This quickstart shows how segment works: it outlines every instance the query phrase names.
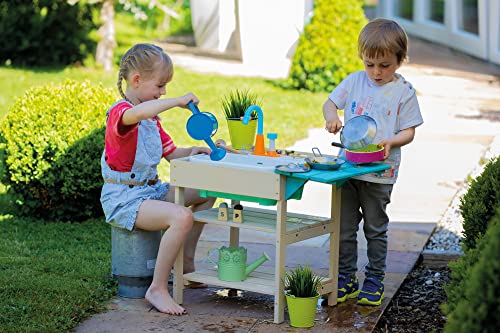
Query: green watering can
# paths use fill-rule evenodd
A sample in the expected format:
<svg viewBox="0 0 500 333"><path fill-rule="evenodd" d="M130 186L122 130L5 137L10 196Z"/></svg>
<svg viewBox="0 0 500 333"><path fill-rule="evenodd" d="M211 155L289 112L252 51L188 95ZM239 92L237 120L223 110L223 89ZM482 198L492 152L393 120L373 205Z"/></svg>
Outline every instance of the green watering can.
<svg viewBox="0 0 500 333"><path fill-rule="evenodd" d="M223 246L219 249L217 248L213 248L208 251L207 259L218 267L218 278L223 281L235 282L244 281L248 276L252 272L258 267L263 264L266 260L270 260L269 256L264 251L262 256L249 265L246 265L247 257L247 249L243 247L229 246L230 247ZM218 250L219 254L218 262L213 261L209 256L212 251Z"/></svg>

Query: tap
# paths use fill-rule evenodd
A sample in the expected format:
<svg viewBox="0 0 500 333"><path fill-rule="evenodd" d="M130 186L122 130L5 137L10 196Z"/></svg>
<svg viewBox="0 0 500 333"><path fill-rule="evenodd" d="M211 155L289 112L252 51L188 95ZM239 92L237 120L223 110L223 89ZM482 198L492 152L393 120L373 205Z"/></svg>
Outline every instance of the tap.
<svg viewBox="0 0 500 333"><path fill-rule="evenodd" d="M260 107L256 105L252 105L246 110L243 118L242 121L243 124L246 125L248 124L251 118L251 114L255 111L257 112L257 119L258 123L257 134L259 134L263 135L263 123L264 119L263 112Z"/></svg>
<svg viewBox="0 0 500 333"><path fill-rule="evenodd" d="M258 120L257 118L258 124L257 132L256 136L254 148L253 155L257 155L266 156L266 153L264 145L263 126L263 122L264 118L263 113L260 107L256 105L253 105L246 109L242 122L244 125L248 125L253 111L257 111Z"/></svg>

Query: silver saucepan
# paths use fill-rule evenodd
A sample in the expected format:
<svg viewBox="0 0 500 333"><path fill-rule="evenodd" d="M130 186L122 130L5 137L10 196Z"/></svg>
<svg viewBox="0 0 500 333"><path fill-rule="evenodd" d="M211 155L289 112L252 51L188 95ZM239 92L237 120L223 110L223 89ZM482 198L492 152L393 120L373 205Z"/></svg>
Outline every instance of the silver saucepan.
<svg viewBox="0 0 500 333"><path fill-rule="evenodd" d="M360 115L350 119L346 122L341 131L340 136L341 143L332 142L332 145L337 147L344 148L350 150L354 150L361 149L372 143L376 135L377 131L377 127L376 123L374 119L368 116L364 115Z"/></svg>

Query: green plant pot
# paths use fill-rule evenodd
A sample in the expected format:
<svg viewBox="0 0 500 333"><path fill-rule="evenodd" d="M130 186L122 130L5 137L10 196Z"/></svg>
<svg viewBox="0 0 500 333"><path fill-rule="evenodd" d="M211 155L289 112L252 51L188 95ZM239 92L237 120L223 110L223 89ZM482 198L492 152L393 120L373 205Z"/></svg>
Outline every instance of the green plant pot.
<svg viewBox="0 0 500 333"><path fill-rule="evenodd" d="M294 296L288 295L285 293L290 321L290 325L294 327L303 328L308 328L314 326L314 319L315 319L317 303L320 295L314 297L304 298L298 298Z"/></svg>
<svg viewBox="0 0 500 333"><path fill-rule="evenodd" d="M241 149L248 150L252 149L255 138L257 124L257 120L250 120L249 125L244 125L240 119L227 119L228 128L230 137L231 143L232 148L240 150Z"/></svg>

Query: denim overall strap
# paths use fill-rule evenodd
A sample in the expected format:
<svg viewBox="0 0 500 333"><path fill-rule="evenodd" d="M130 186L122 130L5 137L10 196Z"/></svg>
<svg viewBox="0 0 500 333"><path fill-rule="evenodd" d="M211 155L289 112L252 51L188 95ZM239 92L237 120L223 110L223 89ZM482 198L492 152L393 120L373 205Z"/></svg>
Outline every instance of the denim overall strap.
<svg viewBox="0 0 500 333"><path fill-rule="evenodd" d="M101 157L102 175L104 179L113 179L119 184L121 180L143 182L156 179L157 175L157 167L161 160L162 150L162 144L157 125L157 120L142 120L138 126L138 136L136 152L134 163L130 172L122 172L111 170L105 160L105 151Z"/></svg>

